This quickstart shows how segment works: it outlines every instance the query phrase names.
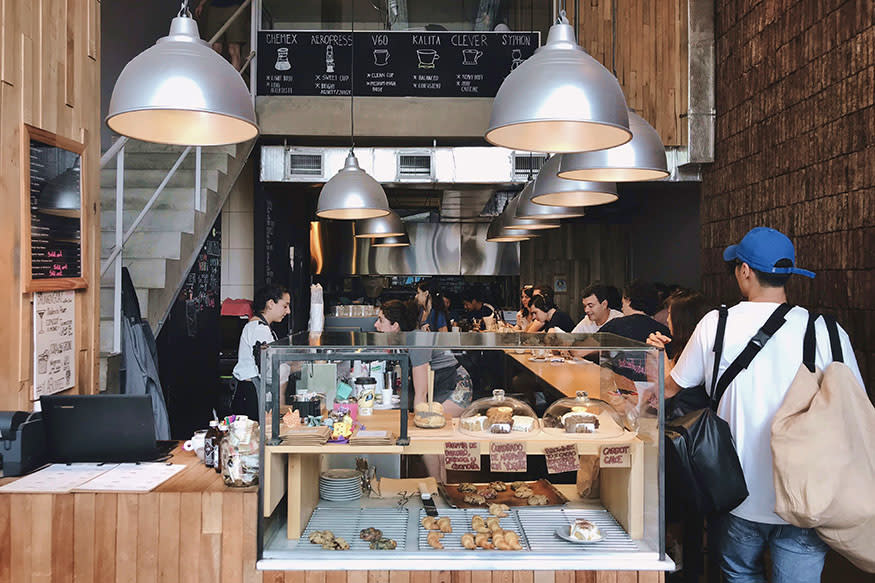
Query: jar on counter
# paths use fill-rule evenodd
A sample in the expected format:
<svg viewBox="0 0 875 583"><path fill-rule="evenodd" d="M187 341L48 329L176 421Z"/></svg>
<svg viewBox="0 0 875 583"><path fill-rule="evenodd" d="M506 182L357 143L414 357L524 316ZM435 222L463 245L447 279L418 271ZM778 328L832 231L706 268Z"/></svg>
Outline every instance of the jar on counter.
<svg viewBox="0 0 875 583"><path fill-rule="evenodd" d="M237 487L248 487L258 484L260 439L258 422L253 421L244 416L238 416L236 420L231 423L229 430L221 442L221 469L224 483L228 486Z"/></svg>

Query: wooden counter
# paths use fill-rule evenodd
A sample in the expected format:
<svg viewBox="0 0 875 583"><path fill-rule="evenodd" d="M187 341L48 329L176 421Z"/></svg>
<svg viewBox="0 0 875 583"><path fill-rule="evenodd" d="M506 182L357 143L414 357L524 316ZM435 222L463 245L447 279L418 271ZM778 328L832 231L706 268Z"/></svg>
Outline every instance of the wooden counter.
<svg viewBox="0 0 875 583"><path fill-rule="evenodd" d="M529 359L533 356L529 352L521 354L511 351L506 351L506 354L522 366L566 396L575 397L577 391L586 390L591 398L599 398L600 392L600 366L585 360L561 363L541 362L534 362Z"/></svg>

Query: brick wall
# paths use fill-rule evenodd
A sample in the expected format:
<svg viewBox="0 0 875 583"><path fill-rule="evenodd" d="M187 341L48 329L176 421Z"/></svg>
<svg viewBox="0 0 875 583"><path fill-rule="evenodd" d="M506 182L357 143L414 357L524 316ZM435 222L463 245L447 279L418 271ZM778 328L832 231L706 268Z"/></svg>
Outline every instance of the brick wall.
<svg viewBox="0 0 875 583"><path fill-rule="evenodd" d="M751 228L762 224L785 232L796 244L798 265L817 271L817 279L792 278L788 291L791 302L836 315L851 337L869 394L875 395L875 121L875 35L873 2L869 0L720 0L716 5L716 161L704 172L702 210L703 282L704 291L726 302L739 299L734 281L725 271L721 254L726 245L736 242Z"/></svg>

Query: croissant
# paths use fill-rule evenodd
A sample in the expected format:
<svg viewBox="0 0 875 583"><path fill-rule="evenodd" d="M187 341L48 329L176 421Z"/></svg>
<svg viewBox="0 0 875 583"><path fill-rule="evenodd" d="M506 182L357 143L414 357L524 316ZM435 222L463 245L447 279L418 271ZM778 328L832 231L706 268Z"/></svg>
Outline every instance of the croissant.
<svg viewBox="0 0 875 583"><path fill-rule="evenodd" d="M437 520L433 517L429 516L422 517L421 523L424 529L429 530L440 530Z"/></svg>
<svg viewBox="0 0 875 583"><path fill-rule="evenodd" d="M443 533L453 533L452 529L451 522L449 517L442 517L438 519L436 524L439 530Z"/></svg>
<svg viewBox="0 0 875 583"><path fill-rule="evenodd" d="M507 542L505 536L503 532L493 532L493 543L498 550L510 550L511 548Z"/></svg>
<svg viewBox="0 0 875 583"><path fill-rule="evenodd" d="M483 517L479 515L475 515L472 519L472 524L471 522L472 529L478 533L488 533L492 530L487 527L486 523L483 518Z"/></svg>
<svg viewBox="0 0 875 583"><path fill-rule="evenodd" d="M444 533L432 531L427 536L427 543L433 548L438 549L442 549L444 548L440 541Z"/></svg>
<svg viewBox="0 0 875 583"><path fill-rule="evenodd" d="M519 537L517 533L513 531L504 531L504 538L508 545L511 550L522 550L522 547L519 541Z"/></svg>
<svg viewBox="0 0 875 583"><path fill-rule="evenodd" d="M497 531L501 531L502 529L500 525L500 518L493 516L486 519L486 525L489 530L493 532Z"/></svg>
<svg viewBox="0 0 875 583"><path fill-rule="evenodd" d="M476 545L484 549L493 549L494 545L489 541L489 535L482 533L480 533L475 536L475 541Z"/></svg>
<svg viewBox="0 0 875 583"><path fill-rule="evenodd" d="M461 535L461 543L464 548L470 550L475 549L477 545L475 541L475 536L470 533L466 533Z"/></svg>
<svg viewBox="0 0 875 583"><path fill-rule="evenodd" d="M509 516L508 515L509 506L505 504L495 503L489 505L489 509L488 510L490 514L500 518Z"/></svg>

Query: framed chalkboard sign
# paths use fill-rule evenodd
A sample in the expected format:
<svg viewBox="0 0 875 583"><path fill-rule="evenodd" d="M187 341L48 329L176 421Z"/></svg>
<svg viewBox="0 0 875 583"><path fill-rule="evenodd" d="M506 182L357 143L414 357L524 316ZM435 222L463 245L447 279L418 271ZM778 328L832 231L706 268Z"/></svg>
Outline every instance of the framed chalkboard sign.
<svg viewBox="0 0 875 583"><path fill-rule="evenodd" d="M82 198L83 188L81 172L85 145L62 137L24 123L23 140L23 191L27 197L23 205L22 228L22 283L25 291L49 291L87 288L83 258L83 225Z"/></svg>

